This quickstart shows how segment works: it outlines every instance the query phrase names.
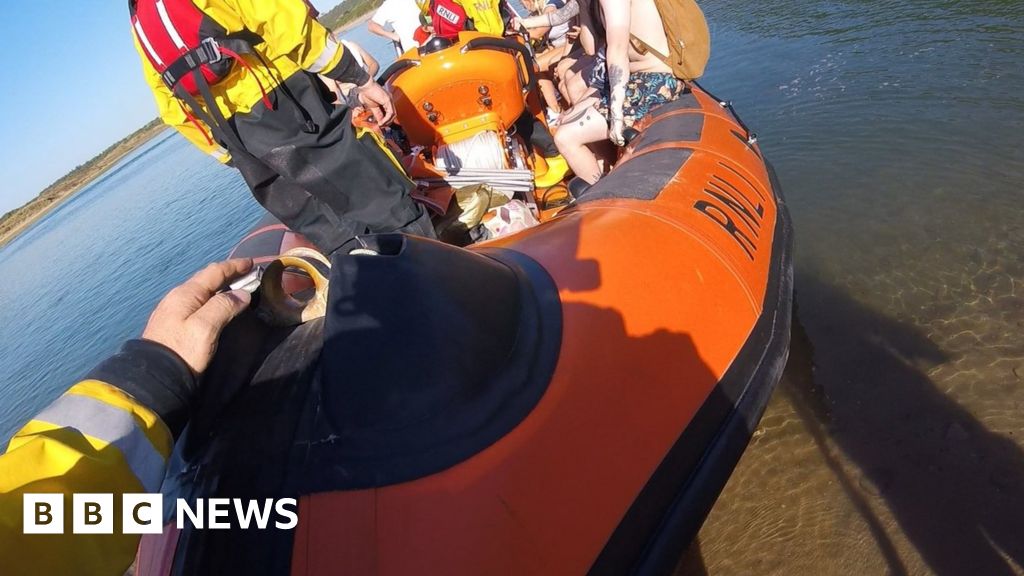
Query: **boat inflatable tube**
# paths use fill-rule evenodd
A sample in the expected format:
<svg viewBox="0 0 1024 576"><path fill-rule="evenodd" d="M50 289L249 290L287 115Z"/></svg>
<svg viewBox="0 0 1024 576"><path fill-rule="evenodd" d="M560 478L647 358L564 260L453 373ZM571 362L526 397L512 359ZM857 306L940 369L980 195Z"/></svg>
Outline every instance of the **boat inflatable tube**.
<svg viewBox="0 0 1024 576"><path fill-rule="evenodd" d="M669 574L709 511L750 438L787 359L792 296L791 227L779 187L753 136L721 101L696 87L653 113L614 170L551 220L517 234L464 249L429 240L388 235L365 237L375 254L333 256L326 317L296 326L273 329L247 313L229 326L202 389L203 398L173 454L163 488L166 503L176 498L298 498L296 530L175 530L169 508L165 534L143 537L137 574L361 574Z"/></svg>

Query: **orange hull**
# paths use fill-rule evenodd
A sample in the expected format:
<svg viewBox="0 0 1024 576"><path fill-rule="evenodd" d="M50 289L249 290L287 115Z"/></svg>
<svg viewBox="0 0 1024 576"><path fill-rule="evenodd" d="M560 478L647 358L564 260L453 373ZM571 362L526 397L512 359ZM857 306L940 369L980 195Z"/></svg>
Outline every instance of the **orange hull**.
<svg viewBox="0 0 1024 576"><path fill-rule="evenodd" d="M395 251L386 265L379 256L336 256L333 265L358 280L388 273L397 287L388 312L375 315L381 284L337 286L336 305L353 307L385 328L410 300L409 340L383 329L365 329L357 339L328 325L327 332L354 349L350 377L331 400L325 384L305 394L322 394L324 406L345 399L329 436L314 424L302 457L302 479L283 480L282 492L299 496L299 526L281 542L232 551L251 560L215 561L218 555L246 540L194 533L177 551L179 564L203 572L288 568L293 575L350 574L577 574L666 573L696 532L742 452L786 361L792 292L791 231L785 207L768 166L746 128L713 97L699 88L655 112L616 168L572 206L534 229L464 250L421 240L380 238ZM536 395L487 405L503 418L506 403L521 407L496 434L456 458L450 453L431 464L431 449L405 449L430 443L429 433L405 440L394 430L430 419L459 420L463 398L447 394L420 412L415 409L420 393L429 397L429 383L410 387L399 367L380 361L360 372L360 357L411 363L441 388L450 381L428 377L439 369L420 353L448 359L460 336L440 329L427 343L416 326L473 326L474 317L432 316L432 303L450 293L457 303L470 289L444 278L463 263L471 270L529 269L519 276L525 296L491 292L506 318L534 307L548 312L512 331L510 354L482 352L480 357L499 358L486 378L500 378L504 361L515 368L521 344L536 335L536 350L551 349L550 364L528 362L522 387L538 385ZM374 432L388 439L390 465L338 456ZM193 496L230 496L232 470L223 469L220 478L183 482ZM475 340L502 339L500 326L492 321L455 358L475 358ZM363 402L367 421L350 430L340 415ZM474 383L465 397L492 392L484 384ZM245 464L248 478L260 474L259 464ZM212 453L196 439L195 454ZM309 409L293 421L306 427ZM415 262L420 258L439 258L428 266ZM470 430L492 426L488 419ZM161 551L153 539L149 554ZM461 284L475 284L470 273Z"/></svg>
<svg viewBox="0 0 1024 576"><path fill-rule="evenodd" d="M661 513L627 525L629 514L660 467L675 465L669 458L700 458L704 450L672 450L690 434L697 439L715 431L691 429L703 408L738 400L715 397L746 343L757 340L756 328L768 313L770 329L786 342L791 279L786 259L788 234L774 186L758 148L746 143L747 133L716 101L698 90L690 104L662 108L614 172L583 196L590 199L534 230L486 245L520 251L543 265L559 287L563 317L562 347L551 384L533 412L505 437L477 455L442 472L415 481L371 489L309 495L302 499L292 575L340 573L363 574L447 574L581 574L593 570L617 574L633 568L649 539L628 532L654 529L663 519ZM771 379L785 361L776 356ZM763 382L762 398L775 382ZM671 505L676 491L658 504ZM671 136L657 142L655 131ZM700 523L692 518L689 533Z"/></svg>

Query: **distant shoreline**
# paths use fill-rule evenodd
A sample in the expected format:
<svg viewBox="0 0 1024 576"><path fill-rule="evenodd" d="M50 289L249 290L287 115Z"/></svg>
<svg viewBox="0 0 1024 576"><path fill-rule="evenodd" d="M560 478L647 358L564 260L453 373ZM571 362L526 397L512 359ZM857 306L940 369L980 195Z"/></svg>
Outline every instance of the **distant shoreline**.
<svg viewBox="0 0 1024 576"><path fill-rule="evenodd" d="M369 10L369 11L355 19L333 30L334 33L339 34L347 32L367 22L374 14L375 10Z"/></svg>
<svg viewBox="0 0 1024 576"><path fill-rule="evenodd" d="M0 247L4 246L17 237L21 233L93 182L123 158L168 128L157 119L139 129L56 181L27 203L0 216Z"/></svg>
<svg viewBox="0 0 1024 576"><path fill-rule="evenodd" d="M112 146L84 164L73 170L49 186L27 203L0 216L0 248L13 240L21 233L93 182L120 160L168 128L158 118L151 122ZM367 7L365 12L333 30L336 34L345 33L367 22L375 12L377 3L371 2Z"/></svg>
<svg viewBox="0 0 1024 576"><path fill-rule="evenodd" d="M337 5L327 12L319 16L319 21L326 27L337 33L345 32L365 22L382 4L384 0L346 0L345 2Z"/></svg>

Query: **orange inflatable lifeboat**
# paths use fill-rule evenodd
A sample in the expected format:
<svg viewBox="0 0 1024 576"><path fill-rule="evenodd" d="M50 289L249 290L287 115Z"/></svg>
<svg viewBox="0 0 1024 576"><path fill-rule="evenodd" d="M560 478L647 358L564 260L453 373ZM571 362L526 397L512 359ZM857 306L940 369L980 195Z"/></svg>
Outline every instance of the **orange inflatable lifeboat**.
<svg viewBox="0 0 1024 576"><path fill-rule="evenodd" d="M294 530L177 530L169 508L165 534L143 538L137 574L445 575L512 574L668 574L703 521L751 436L787 358L792 294L791 227L779 188L754 138L724 104L695 85L691 91L652 113L614 170L576 201L529 230L465 248L395 234L364 237L364 248L331 259L327 316L289 329L271 329L246 316L228 328L204 388L205 397L176 448L163 489L166 500L297 498L299 522ZM441 101L428 91L416 92L395 80L409 137L426 143L423 100ZM438 108L446 122L504 123L516 112L498 107L474 117ZM443 124L431 137L453 137Z"/></svg>

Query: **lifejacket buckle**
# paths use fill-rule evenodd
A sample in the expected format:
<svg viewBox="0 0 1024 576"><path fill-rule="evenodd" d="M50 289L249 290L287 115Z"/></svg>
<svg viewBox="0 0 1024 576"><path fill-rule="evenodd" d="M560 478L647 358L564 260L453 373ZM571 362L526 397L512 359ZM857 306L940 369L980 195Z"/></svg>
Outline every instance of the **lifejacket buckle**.
<svg viewBox="0 0 1024 576"><path fill-rule="evenodd" d="M215 64L223 59L223 55L217 42L214 38L210 37L202 40L198 48L205 63L210 64Z"/></svg>

